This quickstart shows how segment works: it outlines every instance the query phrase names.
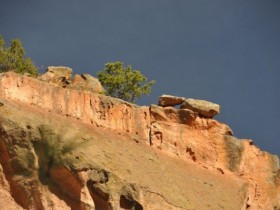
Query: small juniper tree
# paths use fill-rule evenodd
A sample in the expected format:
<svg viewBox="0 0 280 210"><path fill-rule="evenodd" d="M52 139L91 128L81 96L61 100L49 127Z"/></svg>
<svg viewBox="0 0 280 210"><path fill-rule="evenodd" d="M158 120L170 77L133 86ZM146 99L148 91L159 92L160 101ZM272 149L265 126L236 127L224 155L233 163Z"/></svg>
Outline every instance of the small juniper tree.
<svg viewBox="0 0 280 210"><path fill-rule="evenodd" d="M106 94L111 96L116 97L129 102L135 102L135 100L145 94L148 95L151 90L151 86L156 82L153 80L147 83L147 78L138 70L133 70L130 64L126 68L122 62L116 61L118 62L114 62L105 64L105 68L97 74L99 79L99 80L106 90Z"/></svg>
<svg viewBox="0 0 280 210"><path fill-rule="evenodd" d="M38 72L31 59L29 58L24 59L25 52L21 42L19 39L13 39L11 42L10 48L5 45L5 41L1 34L0 35L0 72L4 72L12 70L16 72L17 73L22 73L20 74L28 73L33 76L37 76Z"/></svg>

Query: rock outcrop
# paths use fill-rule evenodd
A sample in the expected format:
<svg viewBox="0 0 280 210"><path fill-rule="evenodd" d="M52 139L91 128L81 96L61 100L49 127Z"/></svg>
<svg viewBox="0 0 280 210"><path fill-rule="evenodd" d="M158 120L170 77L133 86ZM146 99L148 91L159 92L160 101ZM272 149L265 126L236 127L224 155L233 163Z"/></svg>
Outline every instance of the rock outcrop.
<svg viewBox="0 0 280 210"><path fill-rule="evenodd" d="M97 93L103 93L104 91L104 89L98 79L88 74L84 74L80 75L75 75L73 79L69 85L68 87L71 88L80 90L84 90Z"/></svg>
<svg viewBox="0 0 280 210"><path fill-rule="evenodd" d="M46 71L46 73L40 76L39 79L45 82L51 83L54 84L61 86L66 86L67 84L67 80L69 80L71 78L73 70L72 69L68 67L58 66L59 67L53 66L49 66Z"/></svg>
<svg viewBox="0 0 280 210"><path fill-rule="evenodd" d="M169 209L180 210L184 209L215 210L223 209L232 210L280 210L280 174L278 157L262 151L247 139L240 140L234 137L232 131L228 126L213 119L204 117L196 110L157 106L141 107L87 90L63 87L11 72L0 75L0 156L0 209L75 209L79 210L90 209Z"/></svg>
<svg viewBox="0 0 280 210"><path fill-rule="evenodd" d="M207 101L181 97L169 95L163 95L159 97L159 106L166 107L170 106L173 107L179 105L180 105L180 109L188 109L193 111L197 113L202 117L207 118L212 118L218 114L220 113L220 106L217 104Z"/></svg>
<svg viewBox="0 0 280 210"><path fill-rule="evenodd" d="M182 109L189 109L198 113L200 116L208 118L211 118L220 113L220 106L217 104L207 101L203 100L199 100L188 98L186 99L185 99L180 107Z"/></svg>
<svg viewBox="0 0 280 210"><path fill-rule="evenodd" d="M169 95L163 95L159 97L159 106L164 106L162 107L168 106L172 106L181 105L185 99L184 97L180 97Z"/></svg>
<svg viewBox="0 0 280 210"><path fill-rule="evenodd" d="M72 74L73 70L71 68L67 67L59 66L60 67L51 66L47 68L46 73L45 73L37 78L40 80L60 87L66 88L75 89L83 91L88 91L92 93L104 93L104 89L98 79L88 74L76 75L72 79Z"/></svg>

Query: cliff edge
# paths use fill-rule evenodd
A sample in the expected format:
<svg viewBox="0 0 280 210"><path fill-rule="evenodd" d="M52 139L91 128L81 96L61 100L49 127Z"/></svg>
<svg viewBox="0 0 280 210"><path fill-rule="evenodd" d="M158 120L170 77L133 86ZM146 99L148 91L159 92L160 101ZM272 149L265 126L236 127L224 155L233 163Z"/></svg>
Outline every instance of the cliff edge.
<svg viewBox="0 0 280 210"><path fill-rule="evenodd" d="M271 210L280 210L280 174L278 157L262 151L254 145L252 140L235 138L228 126L213 119L202 116L190 108L178 109L168 106L139 106L100 94L102 89L95 80L86 76L75 76L75 82L69 83L68 79L54 80L52 76L38 79L9 72L0 74L0 210L15 209L73 209L77 210L92 209L100 210L123 209L154 209L217 210L221 209L232 210ZM88 88L90 81L97 85L98 91ZM86 80L87 88L82 85Z"/></svg>

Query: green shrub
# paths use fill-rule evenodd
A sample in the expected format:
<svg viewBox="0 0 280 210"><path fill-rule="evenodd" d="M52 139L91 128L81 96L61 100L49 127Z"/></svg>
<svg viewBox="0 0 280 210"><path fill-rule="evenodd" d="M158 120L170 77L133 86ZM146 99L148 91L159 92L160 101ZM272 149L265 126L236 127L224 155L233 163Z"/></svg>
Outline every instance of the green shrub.
<svg viewBox="0 0 280 210"><path fill-rule="evenodd" d="M22 74L27 73L33 76L37 76L38 75L38 71L32 62L31 58L26 58L25 60L24 54L25 56L25 51L20 40L18 39L13 39L11 42L10 48L6 46L5 41L1 34L0 35L0 72L6 72L12 70L18 73Z"/></svg>
<svg viewBox="0 0 280 210"><path fill-rule="evenodd" d="M105 64L105 68L98 73L99 80L106 90L106 94L113 97L116 97L129 102L135 102L135 100L145 94L148 95L151 90L151 86L156 82L153 80L147 83L147 78L138 70L133 70L129 64L126 68L122 62L114 62Z"/></svg>

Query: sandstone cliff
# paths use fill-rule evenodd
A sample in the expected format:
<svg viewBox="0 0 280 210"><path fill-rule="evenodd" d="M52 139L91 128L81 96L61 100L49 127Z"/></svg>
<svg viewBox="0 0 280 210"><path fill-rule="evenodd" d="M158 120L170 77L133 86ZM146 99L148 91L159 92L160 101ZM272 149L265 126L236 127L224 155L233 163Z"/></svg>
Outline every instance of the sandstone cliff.
<svg viewBox="0 0 280 210"><path fill-rule="evenodd" d="M271 210L280 209L280 174L278 157L262 151L249 140L235 138L228 126L213 119L202 117L189 109L176 109L172 107L162 107L154 105L141 107L96 93L89 89L82 89L79 81L79 88L49 82L9 72L0 76L0 209L73 209L77 210L92 209L104 210L108 209L154 209L217 210L221 209L232 210Z"/></svg>

